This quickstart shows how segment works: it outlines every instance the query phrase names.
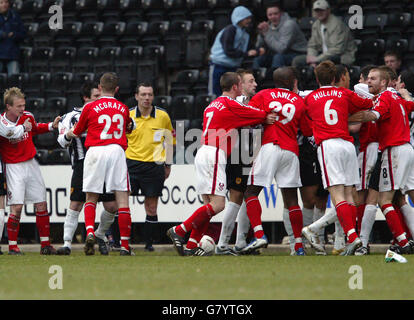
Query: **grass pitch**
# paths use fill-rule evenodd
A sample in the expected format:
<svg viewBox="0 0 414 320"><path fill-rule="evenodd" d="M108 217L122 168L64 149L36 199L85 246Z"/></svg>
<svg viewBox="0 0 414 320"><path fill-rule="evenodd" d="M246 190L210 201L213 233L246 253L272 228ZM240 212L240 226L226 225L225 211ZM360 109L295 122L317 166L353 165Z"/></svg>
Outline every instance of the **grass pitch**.
<svg viewBox="0 0 414 320"><path fill-rule="evenodd" d="M180 300L219 299L251 299L255 300L282 299L414 299L414 293L414 256L407 256L408 264L385 263L383 254L374 254L362 257L318 256L293 257L283 254L264 251L260 256L241 256L181 257L172 251L148 253L136 250L136 256L120 257L118 252L111 252L109 256L86 256L81 252L73 252L71 256L41 256L37 253L27 253L23 256L0 256L0 299L159 299L163 300L176 299ZM53 265L61 266L63 275L63 289L49 289L49 280L54 274L49 274L49 268ZM348 272L353 264L362 267L362 289L350 289L348 285L353 274Z"/></svg>

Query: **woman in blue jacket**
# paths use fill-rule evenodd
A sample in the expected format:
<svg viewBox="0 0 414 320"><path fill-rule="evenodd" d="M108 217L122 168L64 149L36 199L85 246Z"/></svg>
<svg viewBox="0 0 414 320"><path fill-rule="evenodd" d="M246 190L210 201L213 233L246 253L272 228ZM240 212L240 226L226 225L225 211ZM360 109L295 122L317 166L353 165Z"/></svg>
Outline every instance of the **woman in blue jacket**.
<svg viewBox="0 0 414 320"><path fill-rule="evenodd" d="M19 42L23 40L26 34L23 24L17 12L10 8L10 4L9 0L0 0L0 72L3 72L4 67L7 67L7 71L8 75L19 73L19 57L20 53Z"/></svg>

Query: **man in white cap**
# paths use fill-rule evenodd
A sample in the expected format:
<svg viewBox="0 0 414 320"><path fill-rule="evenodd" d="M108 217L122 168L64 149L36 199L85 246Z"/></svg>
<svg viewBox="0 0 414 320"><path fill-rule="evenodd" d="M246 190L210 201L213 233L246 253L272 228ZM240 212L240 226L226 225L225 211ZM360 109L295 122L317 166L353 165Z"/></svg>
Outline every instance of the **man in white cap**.
<svg viewBox="0 0 414 320"><path fill-rule="evenodd" d="M294 66L309 65L314 67L321 62L325 60L330 60L335 63L339 63L347 65L351 65L355 60L355 53L357 49L352 34L350 30L341 19L331 13L330 4L325 0L318 0L313 3L313 13L317 20L313 23L311 37L308 43L307 55L301 55L296 57L291 64Z"/></svg>

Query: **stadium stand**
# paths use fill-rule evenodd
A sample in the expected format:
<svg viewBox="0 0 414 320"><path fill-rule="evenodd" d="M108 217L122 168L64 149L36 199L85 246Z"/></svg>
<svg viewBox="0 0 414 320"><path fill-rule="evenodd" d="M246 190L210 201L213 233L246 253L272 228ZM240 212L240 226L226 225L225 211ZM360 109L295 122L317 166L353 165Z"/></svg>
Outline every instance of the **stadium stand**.
<svg viewBox="0 0 414 320"><path fill-rule="evenodd" d="M27 36L21 48L21 74L9 76L0 73L0 86L20 86L27 94L29 99L44 98L44 108L46 112L54 101L65 101L61 110L69 110L80 104L78 90L85 78L97 78L103 71L112 70L118 73L121 79L119 98L135 105L133 94L137 82L151 82L158 95L155 103L171 112L172 119L186 119L190 121L189 127L197 127L200 123L202 107L212 98L207 95L208 70L208 54L216 33L228 24L232 9L238 5L245 5L253 12L255 25L265 19L264 7L272 0L81 0L15 0L12 5L20 14L27 31ZM403 55L403 66L414 70L414 2L407 0L330 0L333 12L343 17L346 22L350 19L349 7L356 4L362 6L364 15L364 28L352 30L358 49L355 66L350 66L351 85L358 81L360 67L369 64L383 64L383 53L388 50L397 50ZM283 0L285 10L297 20L305 35L309 40L312 24L315 20L311 15L311 0ZM55 3L63 7L63 30L50 30L48 23L50 16L48 8ZM312 89L317 87L312 68L304 67L299 70L301 80L300 89ZM271 70L262 69L254 71L260 90L271 86ZM242 67L251 67L251 60L246 60ZM28 110L32 111L32 105L28 103Z"/></svg>

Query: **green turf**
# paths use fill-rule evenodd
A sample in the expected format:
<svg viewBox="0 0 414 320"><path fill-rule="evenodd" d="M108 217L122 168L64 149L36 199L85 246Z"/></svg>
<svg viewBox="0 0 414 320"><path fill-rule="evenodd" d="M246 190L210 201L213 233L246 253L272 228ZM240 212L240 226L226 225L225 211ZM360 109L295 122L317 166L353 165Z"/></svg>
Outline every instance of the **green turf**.
<svg viewBox="0 0 414 320"><path fill-rule="evenodd" d="M85 256L80 252L75 252L70 256L41 256L37 253L27 253L23 256L0 256L0 299L189 299L369 299L414 299L413 256L407 256L408 264L386 263L382 254L359 257L322 256L291 257L286 254L263 253L259 256L243 256L179 257L173 251L151 253L137 252L137 256L120 257L118 253L111 252L110 256ZM53 265L60 265L63 271L63 290L53 290L49 289L49 268ZM363 276L363 290L351 290L348 285L351 275L348 268L353 265L362 266Z"/></svg>

